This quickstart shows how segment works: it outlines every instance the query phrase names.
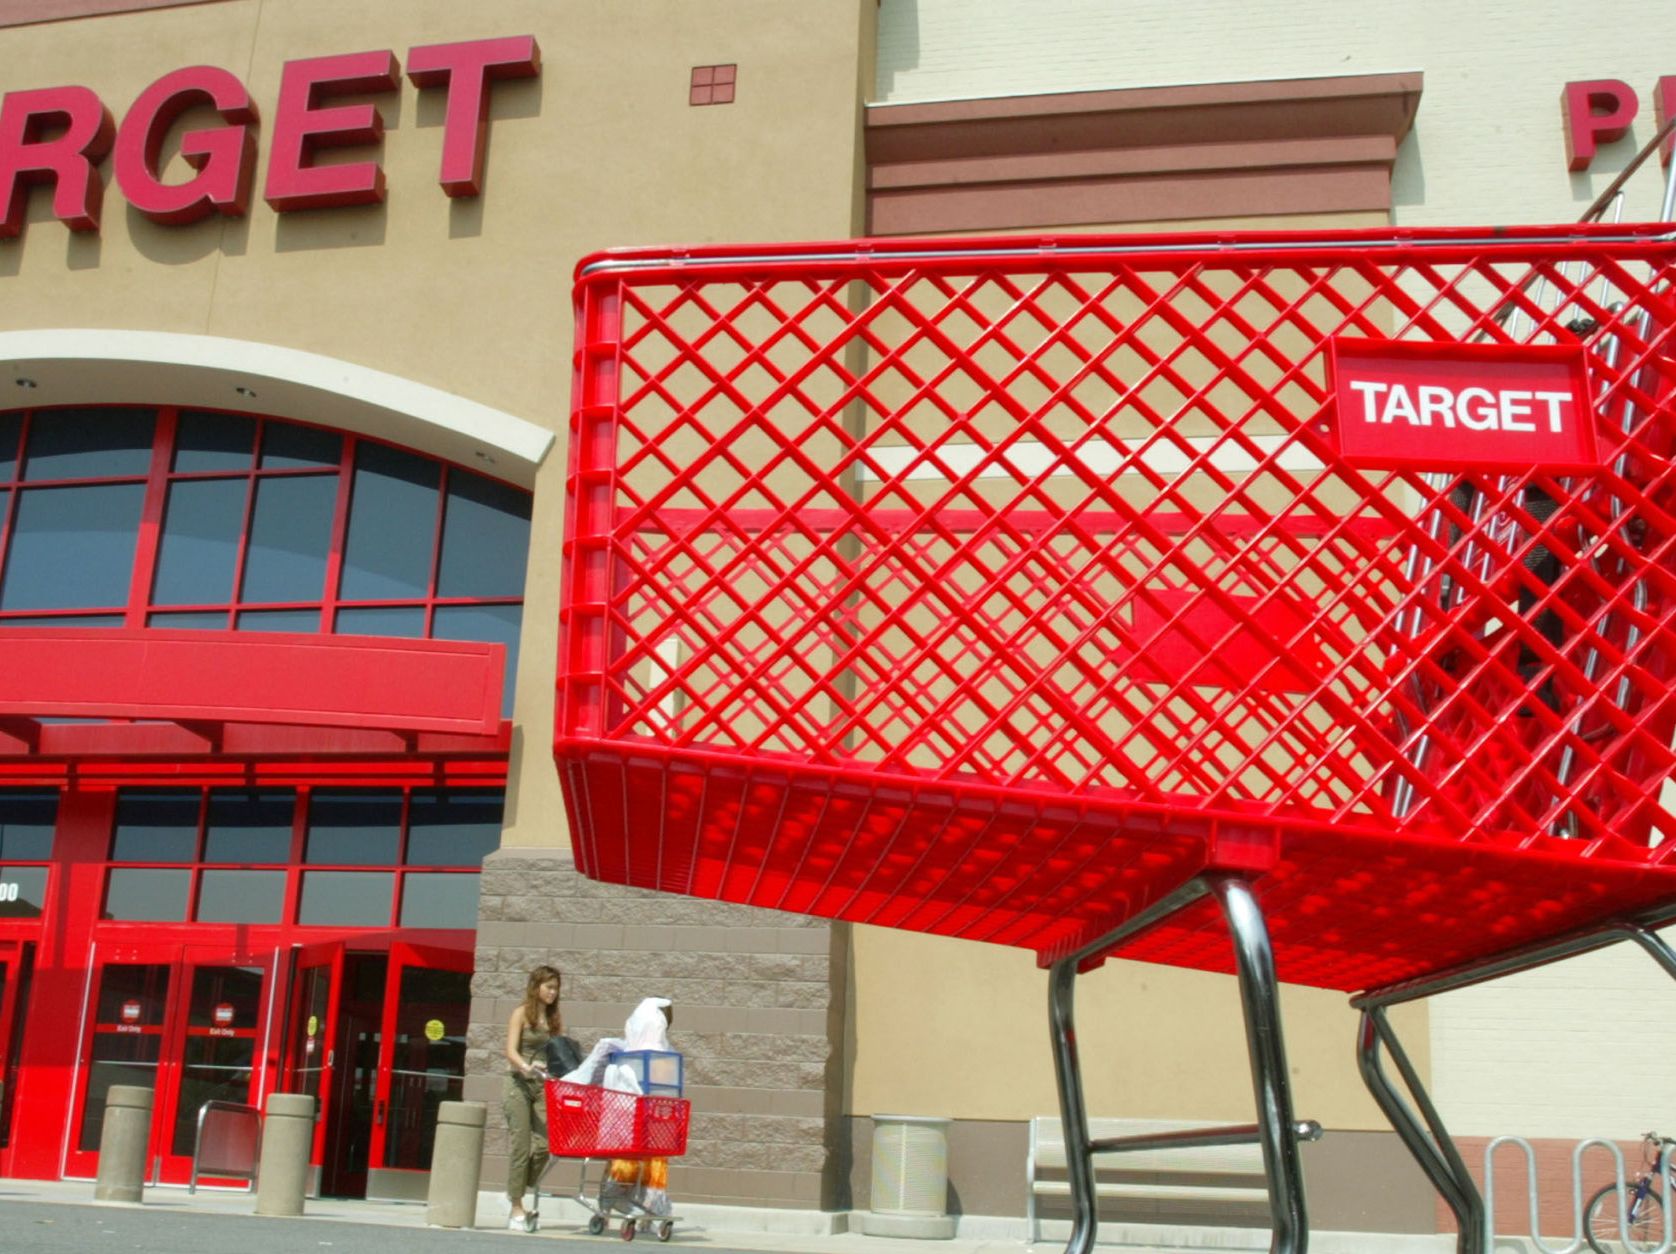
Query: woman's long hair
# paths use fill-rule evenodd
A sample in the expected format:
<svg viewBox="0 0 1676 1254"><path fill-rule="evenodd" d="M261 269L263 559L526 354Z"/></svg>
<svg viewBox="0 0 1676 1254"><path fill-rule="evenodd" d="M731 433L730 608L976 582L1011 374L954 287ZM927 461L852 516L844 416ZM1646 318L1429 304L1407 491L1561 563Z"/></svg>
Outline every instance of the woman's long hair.
<svg viewBox="0 0 1676 1254"><path fill-rule="evenodd" d="M560 981L562 991L562 975L556 967L541 964L529 972L523 1008L525 1023L533 1029L541 1027L544 1021L550 1036L562 1033L562 1019L558 998L550 1007L543 1004L539 994L540 986L549 980Z"/></svg>

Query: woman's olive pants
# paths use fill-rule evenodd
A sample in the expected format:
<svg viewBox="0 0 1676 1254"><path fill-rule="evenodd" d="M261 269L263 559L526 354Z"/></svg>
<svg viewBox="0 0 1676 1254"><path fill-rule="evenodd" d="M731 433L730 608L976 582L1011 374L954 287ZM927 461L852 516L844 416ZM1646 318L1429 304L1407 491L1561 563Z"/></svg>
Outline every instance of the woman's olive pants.
<svg viewBox="0 0 1676 1254"><path fill-rule="evenodd" d="M522 1207L524 1194L537 1184L549 1158L545 1098L541 1082L514 1075L507 1075L503 1103L509 1135L507 1194L515 1206Z"/></svg>

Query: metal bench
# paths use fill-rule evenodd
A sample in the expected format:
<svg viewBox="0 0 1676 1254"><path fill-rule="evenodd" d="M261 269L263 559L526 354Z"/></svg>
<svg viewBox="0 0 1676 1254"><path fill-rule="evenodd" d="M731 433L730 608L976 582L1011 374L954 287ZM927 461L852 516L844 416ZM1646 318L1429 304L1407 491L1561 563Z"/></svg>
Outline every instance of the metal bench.
<svg viewBox="0 0 1676 1254"><path fill-rule="evenodd" d="M1255 1125L1234 1127L1205 1123L1109 1118L1088 1120L1092 1146L1095 1198L1127 1198L1227 1205L1250 1204L1267 1217L1268 1184ZM1063 1123L1058 1115L1031 1119L1027 1165L1027 1214L1030 1242L1039 1241L1043 1199L1071 1197ZM1317 1140L1322 1133L1318 1124L1305 1121L1294 1128L1299 1140Z"/></svg>

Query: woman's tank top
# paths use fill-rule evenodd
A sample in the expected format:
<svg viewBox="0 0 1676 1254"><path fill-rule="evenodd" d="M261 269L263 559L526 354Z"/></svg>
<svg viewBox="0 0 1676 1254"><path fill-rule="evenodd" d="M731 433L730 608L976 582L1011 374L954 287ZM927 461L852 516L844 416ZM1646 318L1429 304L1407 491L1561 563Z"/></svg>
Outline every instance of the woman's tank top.
<svg viewBox="0 0 1676 1254"><path fill-rule="evenodd" d="M526 1021L523 1025L518 1046L518 1052L527 1065L544 1058L547 1043L551 1035L545 1025L531 1028Z"/></svg>

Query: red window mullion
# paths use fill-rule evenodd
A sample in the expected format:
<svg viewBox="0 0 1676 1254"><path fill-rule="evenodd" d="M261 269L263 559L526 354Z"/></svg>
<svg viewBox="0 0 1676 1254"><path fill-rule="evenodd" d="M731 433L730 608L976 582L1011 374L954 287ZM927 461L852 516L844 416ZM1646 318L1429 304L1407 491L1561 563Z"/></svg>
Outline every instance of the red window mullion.
<svg viewBox="0 0 1676 1254"><path fill-rule="evenodd" d="M14 463L5 508L0 511L0 586L3 586L3 578L9 555L9 540L18 506L19 488L24 471L24 455L32 423L33 410L23 410L21 416L17 445L14 451Z"/></svg>
<svg viewBox="0 0 1676 1254"><path fill-rule="evenodd" d="M335 507L322 600L320 632L331 635L335 630L335 620L344 552L347 540L347 523L351 502L355 452L359 441L346 435L344 438L339 473L339 484Z"/></svg>
<svg viewBox="0 0 1676 1254"><path fill-rule="evenodd" d="M235 567L226 627L233 629L236 624L236 608L243 600L243 582L259 481L257 470L258 449L262 446L265 424L259 422L252 453L251 463L246 473L247 492L235 558Z"/></svg>
<svg viewBox="0 0 1676 1254"><path fill-rule="evenodd" d="M447 463L441 463L438 504L434 531L425 609L424 638L432 638L434 631L434 618L439 589L441 551L450 482L451 468Z"/></svg>
<svg viewBox="0 0 1676 1254"><path fill-rule="evenodd" d="M168 484L168 469L177 426L178 409L173 406L164 406L158 410L150 463L135 554L135 560L123 625L130 628L144 627L156 569Z"/></svg>
<svg viewBox="0 0 1676 1254"><path fill-rule="evenodd" d="M281 926L284 930L287 945L291 943L297 926L306 844L308 816L312 798L312 788L305 784L295 787L291 859L288 867Z"/></svg>

